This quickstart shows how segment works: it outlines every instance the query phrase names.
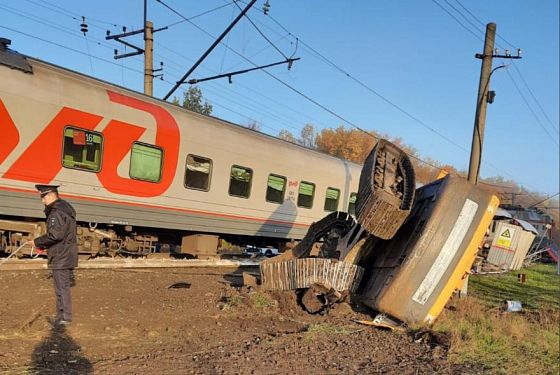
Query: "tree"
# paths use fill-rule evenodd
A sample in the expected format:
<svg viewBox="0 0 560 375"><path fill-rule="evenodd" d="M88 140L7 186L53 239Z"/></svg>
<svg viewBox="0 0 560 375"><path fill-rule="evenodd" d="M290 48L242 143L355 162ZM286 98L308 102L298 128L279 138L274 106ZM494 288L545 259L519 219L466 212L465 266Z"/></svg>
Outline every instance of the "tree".
<svg viewBox="0 0 560 375"><path fill-rule="evenodd" d="M316 134L315 127L311 124L306 124L302 129L300 134L300 138L298 141L301 145L305 147L314 148L315 146L315 140Z"/></svg>
<svg viewBox="0 0 560 375"><path fill-rule="evenodd" d="M370 152L376 143L378 138L373 132L368 134L356 129L346 129L342 125L335 129L325 128L316 136L315 142L316 146L319 150L338 157L361 164Z"/></svg>
<svg viewBox="0 0 560 375"><path fill-rule="evenodd" d="M181 104L176 96L172 99L172 103L178 105L182 106L182 107L192 111L206 115L210 115L214 107L205 100L203 104L202 90L195 86L190 86L187 91L183 92L183 100Z"/></svg>
<svg viewBox="0 0 560 375"><path fill-rule="evenodd" d="M250 119L247 124L246 127L253 130L258 131L262 130L261 129L261 123L256 120L252 119Z"/></svg>
<svg viewBox="0 0 560 375"><path fill-rule="evenodd" d="M289 131L285 129L282 129L278 134L278 138L285 140L289 142L296 143L296 140L294 135Z"/></svg>

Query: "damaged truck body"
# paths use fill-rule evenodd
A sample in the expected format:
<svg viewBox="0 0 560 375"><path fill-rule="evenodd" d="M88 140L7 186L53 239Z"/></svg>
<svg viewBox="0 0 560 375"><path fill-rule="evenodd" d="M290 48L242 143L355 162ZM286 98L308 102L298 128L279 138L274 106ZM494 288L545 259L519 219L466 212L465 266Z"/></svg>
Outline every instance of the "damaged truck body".
<svg viewBox="0 0 560 375"><path fill-rule="evenodd" d="M263 288L273 290L302 290L302 302L318 299L326 306L350 293L358 295L364 304L387 316L409 324L430 324L436 319L453 293L461 287L470 269L499 203L498 198L458 176L448 175L416 190L414 171L407 154L388 141L380 140L367 158L361 173L356 205L356 219L344 212L334 212L312 225L304 238L297 246L278 257L266 260L261 265L261 276ZM322 240L321 250L313 252L313 244Z"/></svg>

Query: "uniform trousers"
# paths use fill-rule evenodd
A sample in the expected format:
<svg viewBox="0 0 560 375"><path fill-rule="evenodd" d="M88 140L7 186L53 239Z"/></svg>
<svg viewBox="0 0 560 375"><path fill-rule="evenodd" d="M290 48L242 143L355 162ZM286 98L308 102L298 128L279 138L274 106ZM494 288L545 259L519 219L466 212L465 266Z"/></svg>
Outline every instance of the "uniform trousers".
<svg viewBox="0 0 560 375"><path fill-rule="evenodd" d="M52 273L53 275L54 284L56 299L56 320L72 321L72 311L71 290L71 286L73 275L73 269L53 269Z"/></svg>

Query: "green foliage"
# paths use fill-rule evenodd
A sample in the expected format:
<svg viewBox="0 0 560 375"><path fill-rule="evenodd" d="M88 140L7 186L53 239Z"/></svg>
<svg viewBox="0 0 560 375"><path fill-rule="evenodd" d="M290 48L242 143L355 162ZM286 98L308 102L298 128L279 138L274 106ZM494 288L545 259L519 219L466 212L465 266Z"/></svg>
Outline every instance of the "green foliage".
<svg viewBox="0 0 560 375"><path fill-rule="evenodd" d="M469 292L483 301L487 306L492 307L498 306L505 300L514 300L521 301L525 309L533 310L549 306L557 309L560 308L560 277L556 273L556 267L553 265L539 264L532 267L497 275L474 275L470 276L469 285ZM526 274L526 283L520 283L517 276L520 272Z"/></svg>
<svg viewBox="0 0 560 375"><path fill-rule="evenodd" d="M256 292L255 292L249 295L249 297L251 302L254 307L259 308L266 308L271 307L276 305L276 302L272 300L266 295L262 293Z"/></svg>
<svg viewBox="0 0 560 375"><path fill-rule="evenodd" d="M172 99L172 103L181 106L186 109L199 113L206 115L210 115L214 107L206 101L203 102L202 90L195 86L190 86L188 90L183 93L183 99L181 104L179 100L176 96Z"/></svg>
<svg viewBox="0 0 560 375"><path fill-rule="evenodd" d="M476 363L482 365L492 373L546 374L559 372L560 357L559 339L560 329L558 296L559 288L559 277L555 273L555 267L548 265L539 265L532 268L497 276L471 276L469 283L469 297L455 302L453 308L445 310L432 327L435 331L444 332L450 336L451 342L449 360L456 363ZM524 304L524 311L516 313L507 313L502 310L501 306L504 299L513 300L521 300ZM516 273L527 273L527 283L518 283Z"/></svg>
<svg viewBox="0 0 560 375"><path fill-rule="evenodd" d="M221 307L223 311L231 311L241 306L242 302L242 297L239 295L233 295L231 296L225 297L224 300L225 300Z"/></svg>

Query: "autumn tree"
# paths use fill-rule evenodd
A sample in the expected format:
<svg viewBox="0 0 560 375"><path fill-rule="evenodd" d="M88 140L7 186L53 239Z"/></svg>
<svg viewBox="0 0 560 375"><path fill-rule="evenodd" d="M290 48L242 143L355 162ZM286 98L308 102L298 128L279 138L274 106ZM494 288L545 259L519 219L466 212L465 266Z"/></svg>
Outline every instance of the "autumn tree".
<svg viewBox="0 0 560 375"><path fill-rule="evenodd" d="M285 129L282 129L278 134L278 138L285 140L289 142L296 143L296 139L294 135L289 131Z"/></svg>
<svg viewBox="0 0 560 375"><path fill-rule="evenodd" d="M203 102L203 98L201 89L195 86L190 86L187 91L183 92L183 99L181 104L179 98L175 97L172 99L172 103L192 111L206 115L210 115L214 107L206 101Z"/></svg>
<svg viewBox="0 0 560 375"><path fill-rule="evenodd" d="M316 137L315 144L318 149L331 155L362 164L376 143L378 138L373 132L368 133L355 129L347 129L342 125L335 129L329 128L323 129Z"/></svg>

